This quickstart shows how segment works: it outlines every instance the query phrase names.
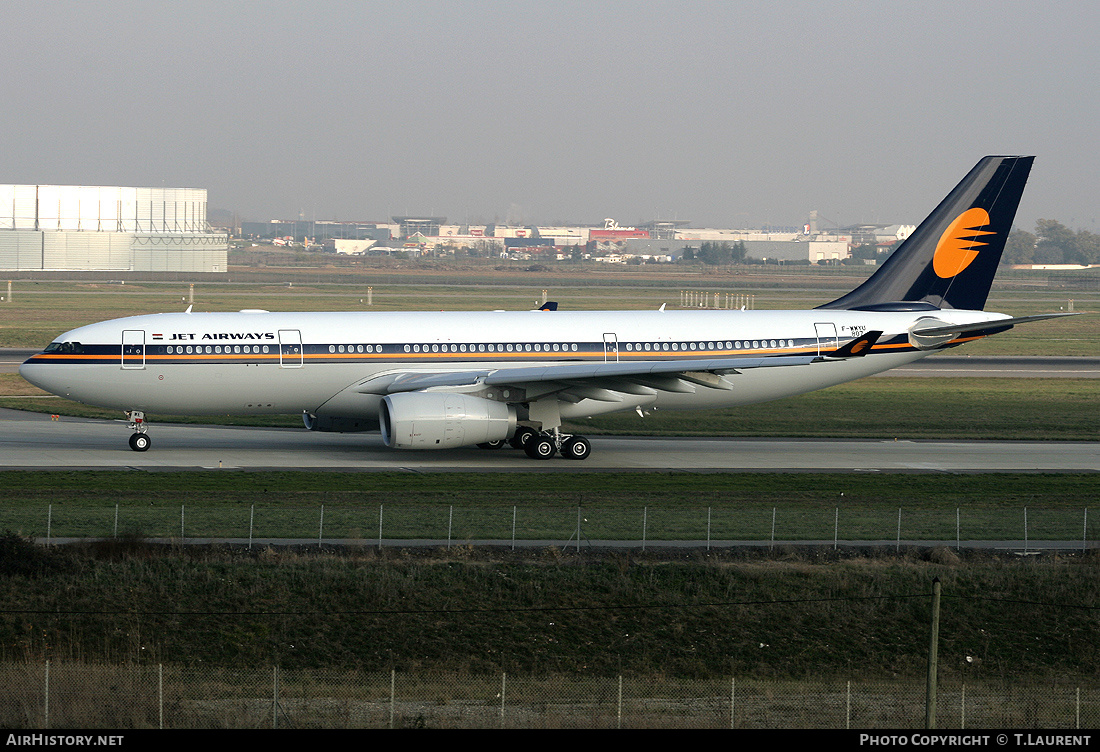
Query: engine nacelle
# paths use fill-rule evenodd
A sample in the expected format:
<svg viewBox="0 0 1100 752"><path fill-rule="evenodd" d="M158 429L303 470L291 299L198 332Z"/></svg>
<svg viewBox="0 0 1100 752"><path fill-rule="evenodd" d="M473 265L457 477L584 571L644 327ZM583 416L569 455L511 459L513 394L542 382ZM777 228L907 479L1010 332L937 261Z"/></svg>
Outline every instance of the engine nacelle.
<svg viewBox="0 0 1100 752"><path fill-rule="evenodd" d="M317 416L307 412L303 412L303 422L306 428L312 431L327 432L363 432L375 430L376 426L373 420L361 417Z"/></svg>
<svg viewBox="0 0 1100 752"><path fill-rule="evenodd" d="M410 449L439 449L465 446L508 439L515 433L517 417L515 408L503 403L467 395L438 392L410 392L388 395L380 403L379 420L383 440L387 447Z"/></svg>

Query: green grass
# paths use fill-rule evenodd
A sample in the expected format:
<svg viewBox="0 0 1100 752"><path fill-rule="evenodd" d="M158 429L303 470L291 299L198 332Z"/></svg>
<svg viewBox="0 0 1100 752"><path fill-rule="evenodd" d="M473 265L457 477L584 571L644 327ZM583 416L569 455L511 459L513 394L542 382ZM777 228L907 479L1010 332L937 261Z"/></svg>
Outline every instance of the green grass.
<svg viewBox="0 0 1100 752"><path fill-rule="evenodd" d="M1084 531L1085 513L1100 492L1100 474L940 474L556 473L551 484L542 474L234 472L178 473L8 471L1 475L0 528L39 537L100 537L131 533L161 538L295 538L309 541L347 539L369 545L381 537L450 540L456 545L479 539L511 540L513 533L518 540L575 540L578 509L581 513L581 540L706 540L709 519L711 540L771 541L774 514L776 540L895 540L900 516L902 539L947 540L968 539L1096 540L1097 513L1092 514Z"/></svg>
<svg viewBox="0 0 1100 752"><path fill-rule="evenodd" d="M736 676L882 678L919 677L925 666L930 581L939 576L944 592L940 672L944 678L996 679L1062 677L1095 681L1100 664L1099 579L1096 558L1031 561L984 559L855 559L786 555L772 562L696 554L679 561L628 555L594 558L550 550L525 558L472 556L469 552L415 554L363 551L340 556L266 551L247 556L225 552L158 550L130 540L119 545L48 551L15 547L24 572L0 577L0 659L40 659L231 666L279 665L288 669L341 666L369 672L394 668L401 672L452 670L476 673L617 675L621 673L703 678Z"/></svg>
<svg viewBox="0 0 1100 752"><path fill-rule="evenodd" d="M287 311L317 310L360 311L529 309L541 302L543 290L565 310L650 309L680 306L680 290L688 289L725 295L748 295L756 309L804 309L820 305L866 276L862 270L787 270L782 273L747 270L728 273L712 270L565 270L543 278L519 272L499 272L490 266L434 270L431 266L378 270L346 268L347 275L330 270L235 270L225 277L196 282L194 294L195 311L235 311L247 308ZM192 296L188 281L139 281L118 282L17 279L12 301L0 303L0 347L43 347L64 331L98 321L134 315L185 310ZM1091 315L1035 324L969 345L965 351L974 354L1064 355L1095 355L1100 353L1100 326ZM1018 316L1066 309L1073 298L1076 311L1095 310L1100 304L1100 294L1092 291L1036 289L1012 285L995 287L986 308ZM366 305L370 286L374 305Z"/></svg>

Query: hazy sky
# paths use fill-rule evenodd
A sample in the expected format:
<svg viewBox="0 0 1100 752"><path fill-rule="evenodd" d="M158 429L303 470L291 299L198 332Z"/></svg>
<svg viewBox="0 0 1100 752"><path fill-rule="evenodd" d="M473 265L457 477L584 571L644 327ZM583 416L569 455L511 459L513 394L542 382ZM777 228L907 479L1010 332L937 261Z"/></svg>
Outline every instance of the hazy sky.
<svg viewBox="0 0 1100 752"><path fill-rule="evenodd" d="M391 214L443 214L453 221L597 222L611 216L624 225L652 219L685 219L697 226L801 225L813 208L829 223L920 221L980 157L987 154L1035 154L1037 159L1016 223L1030 230L1040 216L1099 233L1100 159L1100 5L1095 0L830 2L599 2L475 2L122 2L0 2L0 105L3 109L0 183L207 187L211 207L236 211L245 218L387 219Z"/></svg>

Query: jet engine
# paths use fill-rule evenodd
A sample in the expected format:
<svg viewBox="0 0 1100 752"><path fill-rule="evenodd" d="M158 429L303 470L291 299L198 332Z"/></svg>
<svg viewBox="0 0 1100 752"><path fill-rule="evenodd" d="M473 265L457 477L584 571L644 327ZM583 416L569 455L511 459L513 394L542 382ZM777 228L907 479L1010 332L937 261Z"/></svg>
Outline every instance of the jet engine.
<svg viewBox="0 0 1100 752"><path fill-rule="evenodd" d="M517 418L515 407L506 404L468 395L437 392L408 392L385 396L380 405L380 427L384 443L390 448L421 449L443 449L506 440L515 433Z"/></svg>

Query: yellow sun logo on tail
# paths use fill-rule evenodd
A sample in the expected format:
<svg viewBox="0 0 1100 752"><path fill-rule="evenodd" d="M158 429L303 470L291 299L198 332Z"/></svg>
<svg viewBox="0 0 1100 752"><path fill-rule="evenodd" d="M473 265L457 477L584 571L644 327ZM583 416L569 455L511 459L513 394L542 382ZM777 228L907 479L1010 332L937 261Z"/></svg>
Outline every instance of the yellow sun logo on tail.
<svg viewBox="0 0 1100 752"><path fill-rule="evenodd" d="M940 238L933 259L933 268L937 276L946 279L956 276L969 266L978 255L981 247L988 245L981 236L997 234L993 231L978 229L989 225L990 219L988 212L981 208L971 208L957 217L948 227Z"/></svg>

